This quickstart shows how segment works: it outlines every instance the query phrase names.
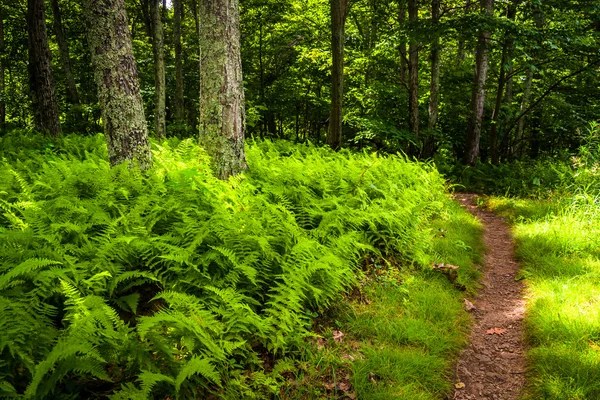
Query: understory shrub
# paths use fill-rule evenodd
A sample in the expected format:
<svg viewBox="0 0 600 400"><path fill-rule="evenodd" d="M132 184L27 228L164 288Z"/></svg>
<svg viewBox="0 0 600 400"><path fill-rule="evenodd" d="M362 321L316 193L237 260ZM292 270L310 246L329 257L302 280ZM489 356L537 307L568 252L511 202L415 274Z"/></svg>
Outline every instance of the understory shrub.
<svg viewBox="0 0 600 400"><path fill-rule="evenodd" d="M432 166L408 162L402 157L331 151L310 146L263 142L248 146L249 173L223 182L211 176L207 158L194 141L173 139L153 145L154 169L143 173L124 165L110 169L103 137L70 135L53 141L36 134L15 132L0 138L0 398L84 398L107 397L114 399L239 397L260 393L276 393L284 366L275 365L271 374L265 371L264 360L301 351L315 311L323 310L357 280L362 258L368 255L392 255L408 268L428 265L429 218L441 208L445 182Z"/></svg>

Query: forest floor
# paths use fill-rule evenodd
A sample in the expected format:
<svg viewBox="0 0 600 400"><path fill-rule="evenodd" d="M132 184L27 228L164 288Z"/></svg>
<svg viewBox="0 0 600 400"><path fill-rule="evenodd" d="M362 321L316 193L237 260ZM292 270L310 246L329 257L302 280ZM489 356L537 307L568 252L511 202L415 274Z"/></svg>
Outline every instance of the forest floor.
<svg viewBox="0 0 600 400"><path fill-rule="evenodd" d="M519 398L525 383L525 350L523 332L523 323L525 304L523 297L524 285L517 278L520 267L515 258L513 241L508 226L502 218L477 206L477 196L472 194L460 194L456 197L470 212L481 220L485 227L484 241L488 250L485 260L483 287L473 301L475 308L471 310L475 321L470 335L468 347L461 353L456 368L456 390L452 399L463 400L509 400Z"/></svg>

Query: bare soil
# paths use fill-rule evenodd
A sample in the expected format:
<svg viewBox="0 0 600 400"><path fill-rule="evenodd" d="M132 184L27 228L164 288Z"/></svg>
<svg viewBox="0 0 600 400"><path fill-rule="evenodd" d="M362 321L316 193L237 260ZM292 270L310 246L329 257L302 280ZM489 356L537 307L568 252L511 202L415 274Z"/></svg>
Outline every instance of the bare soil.
<svg viewBox="0 0 600 400"><path fill-rule="evenodd" d="M515 279L519 270L519 265L515 259L513 241L507 224L499 217L477 207L477 196L472 194L460 194L455 197L470 212L481 220L485 227L484 241L488 250L485 258L483 288L472 301L477 309L471 311L474 317L474 323L470 336L468 347L461 353L456 368L456 390L451 399L466 400L507 400L518 399L525 383L525 351L523 339L523 321L525 306L523 298L524 285Z"/></svg>

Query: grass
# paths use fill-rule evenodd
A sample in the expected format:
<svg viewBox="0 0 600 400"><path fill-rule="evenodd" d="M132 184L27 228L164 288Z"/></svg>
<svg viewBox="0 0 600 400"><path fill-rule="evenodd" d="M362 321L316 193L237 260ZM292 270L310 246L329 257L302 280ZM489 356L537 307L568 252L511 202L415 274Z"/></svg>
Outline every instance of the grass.
<svg viewBox="0 0 600 400"><path fill-rule="evenodd" d="M555 202L491 198L486 202L491 209L509 218L514 224L514 234L517 245L517 255L523 264L523 275L526 279L528 289L526 331L529 346L528 359L530 367L527 399L600 399L600 221L597 208L566 202Z"/></svg>
<svg viewBox="0 0 600 400"><path fill-rule="evenodd" d="M281 398L320 398L399 399L410 400L443 399L452 389L453 367L458 353L465 345L471 317L464 311L463 300L466 292L474 293L479 275L477 266L481 261L484 248L481 223L448 198L442 212L432 223L429 229L436 233L428 255L432 262L442 262L459 266L458 276L453 284L446 276L434 271L397 268L392 260L366 260L366 271L359 289L337 306L315 329L321 334L308 348L306 368L302 371L297 371Z"/></svg>

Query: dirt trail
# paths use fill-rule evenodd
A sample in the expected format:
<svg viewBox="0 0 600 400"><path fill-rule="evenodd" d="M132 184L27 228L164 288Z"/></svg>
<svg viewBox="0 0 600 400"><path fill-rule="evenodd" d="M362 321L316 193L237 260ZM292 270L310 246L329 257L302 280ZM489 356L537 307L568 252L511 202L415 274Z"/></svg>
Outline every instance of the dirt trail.
<svg viewBox="0 0 600 400"><path fill-rule="evenodd" d="M523 284L515 279L520 267L515 260L513 243L508 226L502 219L491 213L480 209L476 205L476 195L468 194L460 194L455 197L473 214L479 218L485 226L484 240L488 250L485 260L483 287L473 302L477 309L472 311L475 320L470 337L468 347L461 353L456 369L458 387L465 386L457 389L451 399L468 400L507 400L518 399L524 385L525 359L522 322L524 315L525 303L523 299Z"/></svg>

